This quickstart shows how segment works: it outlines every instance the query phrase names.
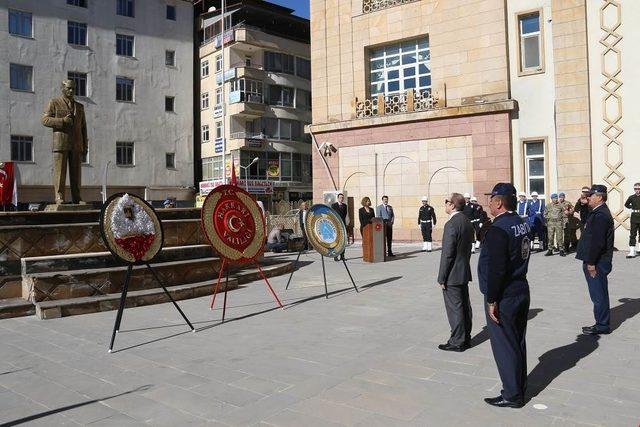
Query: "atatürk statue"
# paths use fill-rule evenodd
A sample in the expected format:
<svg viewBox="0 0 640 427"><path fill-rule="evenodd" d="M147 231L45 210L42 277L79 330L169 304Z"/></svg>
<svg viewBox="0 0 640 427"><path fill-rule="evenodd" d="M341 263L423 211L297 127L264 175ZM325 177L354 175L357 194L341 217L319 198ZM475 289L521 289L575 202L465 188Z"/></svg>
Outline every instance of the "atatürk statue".
<svg viewBox="0 0 640 427"><path fill-rule="evenodd" d="M62 96L51 99L42 117L42 124L53 129L53 155L54 165L53 180L56 204L64 203L67 163L69 170L69 179L73 203L77 204L82 202L80 193L81 181L81 167L83 156L87 154L88 147L86 123L83 105L74 100L75 85L72 80L63 80L61 87Z"/></svg>

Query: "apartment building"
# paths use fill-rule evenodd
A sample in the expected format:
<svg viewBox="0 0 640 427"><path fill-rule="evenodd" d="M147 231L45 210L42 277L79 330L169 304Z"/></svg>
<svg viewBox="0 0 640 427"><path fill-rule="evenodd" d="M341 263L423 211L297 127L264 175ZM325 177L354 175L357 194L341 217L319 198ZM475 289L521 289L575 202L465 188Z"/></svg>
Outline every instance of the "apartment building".
<svg viewBox="0 0 640 427"><path fill-rule="evenodd" d="M293 10L267 2L252 0L228 0L226 4L224 34L221 9L213 8L201 15L200 78L200 145L202 168L201 192L205 193L222 182L223 170L230 176L230 163L232 155L243 186L268 206L278 200L293 201L311 198L311 152L310 137L304 133L304 126L311 123L311 74L308 20L292 15ZM223 166L223 149L226 165Z"/></svg>
<svg viewBox="0 0 640 427"><path fill-rule="evenodd" d="M60 95L60 82L68 78L76 82L76 99L84 105L88 129L89 151L82 169L82 197L88 202L102 200L100 192L106 176L107 192L130 191L154 201L173 196L180 200L192 200L194 191L193 152L193 2L181 0L3 0L0 4L0 94L4 102L0 103L0 160L17 162L19 173L19 199L20 203L53 201L51 131L39 122L49 99Z"/></svg>
<svg viewBox="0 0 640 427"><path fill-rule="evenodd" d="M629 159L639 158L640 145L628 143L640 134L640 122L631 119L637 107L629 102L640 84L624 75L637 66L640 55L630 48L640 37L625 28L640 17L640 4L615 0L447 0L311 0L311 37L313 120L308 130L313 136L313 179L314 199L320 202L324 191L345 190L357 200L366 195L378 203L383 195L388 195L396 213L395 239L418 240L422 237L415 223L421 195L428 195L439 216L444 217L444 199L451 191L473 193L482 204L488 202L484 195L498 181L512 181L521 191L536 191L546 197L561 190L574 203L582 186L597 182L610 187L609 202L616 221L616 245L626 247L629 212L622 206L640 175ZM435 230L439 236L444 221Z"/></svg>

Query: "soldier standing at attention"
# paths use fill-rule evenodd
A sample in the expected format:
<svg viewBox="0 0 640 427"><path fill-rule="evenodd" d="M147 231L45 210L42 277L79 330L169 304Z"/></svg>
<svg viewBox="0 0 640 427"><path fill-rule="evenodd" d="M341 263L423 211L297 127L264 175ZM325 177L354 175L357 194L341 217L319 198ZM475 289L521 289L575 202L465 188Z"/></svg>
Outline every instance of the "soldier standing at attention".
<svg viewBox="0 0 640 427"><path fill-rule="evenodd" d="M432 230L436 223L436 216L434 208L428 204L428 196L423 196L421 200L423 205L419 209L418 222L423 238L423 243L422 252L432 252Z"/></svg>
<svg viewBox="0 0 640 427"><path fill-rule="evenodd" d="M519 216L524 220L522 221L527 221L528 217L528 213L529 203L528 204L526 193L523 192L519 192L518 195L517 212Z"/></svg>
<svg viewBox="0 0 640 427"><path fill-rule="evenodd" d="M527 275L530 252L530 228L515 211L516 207L516 189L511 183L498 183L492 190L489 208L494 220L487 230L478 262L478 273L480 289L485 297L485 310L488 331L492 350L503 388L499 396L484 399L487 404L498 407L519 408L523 407L527 381L526 348L526 330L530 300L530 296Z"/></svg>
<svg viewBox="0 0 640 427"><path fill-rule="evenodd" d="M640 182L634 184L634 194L630 196L625 203L625 207L631 210L630 226L629 253L626 258L632 258L639 254L640 254L640 240L637 240L637 237L640 232Z"/></svg>
<svg viewBox="0 0 640 427"><path fill-rule="evenodd" d="M480 235L480 230L483 225L483 221L486 216L484 210L480 204L478 204L477 198L473 195L470 199L470 203L474 210L472 224L474 228L475 234L475 243L473 247L474 251L480 248L480 244L481 240Z"/></svg>
<svg viewBox="0 0 640 427"><path fill-rule="evenodd" d="M545 208L544 215L547 225L548 234L547 239L547 245L548 249L545 256L549 256L553 255L554 242L562 257L566 256L564 249L564 229L565 219L562 206L559 202L557 193L553 193L551 196L551 202Z"/></svg>
<svg viewBox="0 0 640 427"><path fill-rule="evenodd" d="M539 250L543 250L545 246L545 241L546 237L544 233L544 209L545 207L543 201L538 199L539 195L535 191L531 193L531 198L528 209L529 221L529 225L532 231L532 241L537 236L539 240Z"/></svg>
<svg viewBox="0 0 640 427"><path fill-rule="evenodd" d="M475 216L475 212L474 208L471 204L471 200L470 202L471 197L470 193L464 193L465 204L464 208L462 212L472 224L473 226L473 220ZM472 247L471 253L475 253L476 252L475 247L475 243Z"/></svg>

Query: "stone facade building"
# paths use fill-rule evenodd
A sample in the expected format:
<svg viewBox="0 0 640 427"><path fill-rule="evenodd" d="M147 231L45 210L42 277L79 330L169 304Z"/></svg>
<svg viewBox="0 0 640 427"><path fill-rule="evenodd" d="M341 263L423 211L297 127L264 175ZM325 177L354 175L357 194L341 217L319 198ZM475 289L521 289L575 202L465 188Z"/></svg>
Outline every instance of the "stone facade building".
<svg viewBox="0 0 640 427"><path fill-rule="evenodd" d="M110 163L106 180L108 193L130 191L154 201L173 196L180 200L192 200L194 179L193 156L193 6L191 1L179 0L100 0L2 0L0 4L0 107L0 161L16 160L19 171L19 202L53 202L52 170L53 165L51 129L42 126L40 119L49 99L60 95L60 82L69 77L76 81L78 102L84 104L88 128L89 152L82 170L82 198L88 202L100 202L105 166Z"/></svg>
<svg viewBox="0 0 640 427"><path fill-rule="evenodd" d="M357 201L367 195L378 204L382 195L388 195L396 213L395 239L418 240L417 214L421 195L428 195L438 214L444 218L444 198L452 191L473 193L482 204L488 201L484 195L499 181L513 181L518 189L527 192L536 191L544 196L563 190L574 203L581 187L599 181L611 189L609 202L617 224L617 245L624 248L629 216L622 205L640 174L630 161L640 155L640 146L628 143L640 134L640 122L630 120L636 107L624 100L639 92L637 83L624 78L624 71L636 68L640 55L629 49L640 36L624 30L640 16L640 3L615 0L520 0L516 2L500 0L311 0L311 48L313 83L313 123L308 129L314 137L314 200L321 201L324 191L344 190ZM438 223L436 236L444 224Z"/></svg>

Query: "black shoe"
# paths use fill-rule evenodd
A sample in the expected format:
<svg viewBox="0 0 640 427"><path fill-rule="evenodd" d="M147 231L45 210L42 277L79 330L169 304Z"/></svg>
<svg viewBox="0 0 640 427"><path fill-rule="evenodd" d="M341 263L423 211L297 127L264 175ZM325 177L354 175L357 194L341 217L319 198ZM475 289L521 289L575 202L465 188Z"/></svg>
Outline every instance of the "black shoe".
<svg viewBox="0 0 640 427"><path fill-rule="evenodd" d="M335 258L334 256L334 261L338 262L339 261L339 257L337 255Z"/></svg>
<svg viewBox="0 0 640 427"><path fill-rule="evenodd" d="M553 254L553 252L550 248L545 254L545 256L552 256Z"/></svg>
<svg viewBox="0 0 640 427"><path fill-rule="evenodd" d="M494 398L485 398L484 401L488 404L496 407L505 408L522 408L524 405L524 401L509 401L505 399L501 396L498 396Z"/></svg>
<svg viewBox="0 0 640 427"><path fill-rule="evenodd" d="M388 253L388 255L386 256L391 257L395 257L396 255L392 253Z"/></svg>
<svg viewBox="0 0 640 427"><path fill-rule="evenodd" d="M597 329L594 324L594 326L588 327L583 327L582 330L583 334L588 335L593 335L610 334L611 330L601 330Z"/></svg>
<svg viewBox="0 0 640 427"><path fill-rule="evenodd" d="M343 253L340 258L341 261L345 261L345 257Z"/></svg>
<svg viewBox="0 0 640 427"><path fill-rule="evenodd" d="M448 343L438 345L439 350L447 351L462 352L466 350L465 346L455 346Z"/></svg>
<svg viewBox="0 0 640 427"><path fill-rule="evenodd" d="M565 257L566 255L566 254L564 250L560 250L559 256L560 255L561 257Z"/></svg>

